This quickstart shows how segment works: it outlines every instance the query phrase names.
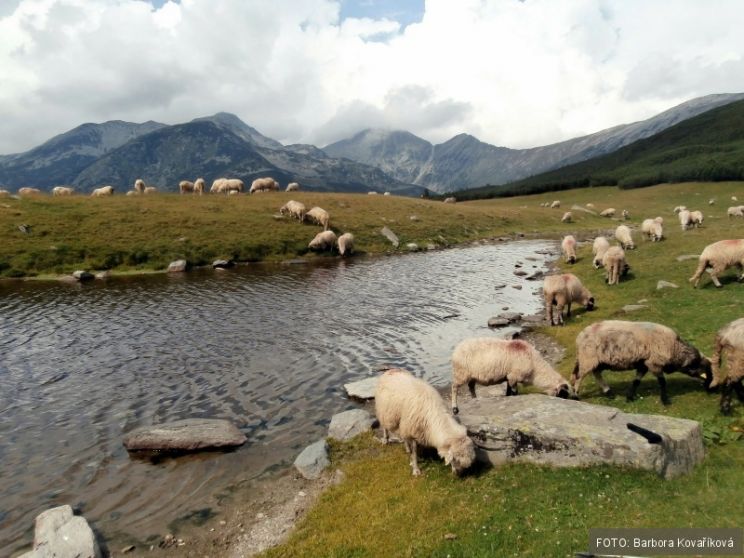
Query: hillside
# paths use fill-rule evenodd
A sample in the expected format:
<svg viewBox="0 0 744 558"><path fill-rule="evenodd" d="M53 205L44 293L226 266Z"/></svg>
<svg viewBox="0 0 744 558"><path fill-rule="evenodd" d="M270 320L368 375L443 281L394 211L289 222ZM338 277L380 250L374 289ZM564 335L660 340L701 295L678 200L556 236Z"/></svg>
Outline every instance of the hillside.
<svg viewBox="0 0 744 558"><path fill-rule="evenodd" d="M625 189L674 182L744 180L744 101L738 101L712 110L677 124L649 138L637 141L612 153L583 162L571 165L502 186L488 186L457 193L458 199L473 199L517 195L600 185L616 185Z"/></svg>

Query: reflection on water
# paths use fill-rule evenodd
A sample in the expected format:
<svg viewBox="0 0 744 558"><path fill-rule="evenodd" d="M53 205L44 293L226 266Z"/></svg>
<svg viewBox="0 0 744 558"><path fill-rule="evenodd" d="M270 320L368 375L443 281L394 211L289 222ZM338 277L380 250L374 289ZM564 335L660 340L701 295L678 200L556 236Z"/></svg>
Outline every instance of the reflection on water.
<svg viewBox="0 0 744 558"><path fill-rule="evenodd" d="M226 272L201 271L178 276L161 275L115 280L86 285L15 283L0 286L0 548L16 548L31 542L33 518L44 509L67 502L78 508L105 537L125 532L140 539L163 532L171 520L208 505L226 486L291 462L304 445L323 436L331 414L355 406L343 396L342 383L368 377L382 363L405 367L439 385L449 383L449 356L460 339L475 335L487 335L486 320L506 306L526 313L539 310L539 299L531 294L541 283L526 283L513 275L514 263L521 258L528 272L545 264L523 258L548 245L527 241L402 256L328 262L320 265L254 266ZM237 452L197 455L153 462L129 457L121 444L123 434L136 427L190 417L230 418L250 439ZM526 289L494 289L494 285L523 283Z"/></svg>

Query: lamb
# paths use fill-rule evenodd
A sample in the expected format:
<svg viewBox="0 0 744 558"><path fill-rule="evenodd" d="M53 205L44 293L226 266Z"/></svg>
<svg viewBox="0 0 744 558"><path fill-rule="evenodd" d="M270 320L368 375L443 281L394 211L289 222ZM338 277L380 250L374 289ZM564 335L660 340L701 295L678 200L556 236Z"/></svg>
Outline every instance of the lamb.
<svg viewBox="0 0 744 558"><path fill-rule="evenodd" d="M22 196L35 195L40 195L43 193L39 189L31 187L21 187L18 191L18 195Z"/></svg>
<svg viewBox="0 0 744 558"><path fill-rule="evenodd" d="M602 260L602 265L606 270L606 280L609 285L619 284L620 275L624 275L627 271L627 265L625 259L625 251L620 247L616 246L612 246L605 251Z"/></svg>
<svg viewBox="0 0 744 558"><path fill-rule="evenodd" d="M711 268L708 272L716 287L720 288L722 286L717 276L730 267L735 266L739 269L740 273L739 281L744 280L744 239L730 239L716 242L705 247L699 258L699 264L694 274L689 280L695 288L698 286L701 275L707 268Z"/></svg>
<svg viewBox="0 0 744 558"><path fill-rule="evenodd" d="M304 219L310 222L323 226L324 230L328 230L330 225L330 217L327 211L321 208L316 206L307 211Z"/></svg>
<svg viewBox="0 0 744 558"><path fill-rule="evenodd" d="M680 212L685 210L687 209L686 206L682 205L678 206L676 206L673 211L675 214L679 214Z"/></svg>
<svg viewBox="0 0 744 558"><path fill-rule="evenodd" d="M74 189L70 187L57 186L52 189L52 196L69 196L74 194Z"/></svg>
<svg viewBox="0 0 744 558"><path fill-rule="evenodd" d="M728 208L727 213L727 214L729 218L734 217L744 217L744 206L733 206Z"/></svg>
<svg viewBox="0 0 744 558"><path fill-rule="evenodd" d="M158 191L157 187L151 186L146 186L143 193L146 194L154 194L158 192Z"/></svg>
<svg viewBox="0 0 744 558"><path fill-rule="evenodd" d="M288 214L290 217L298 219L301 223L303 221L306 213L306 209L305 205L300 202L294 200L290 200L283 206L279 210L281 215Z"/></svg>
<svg viewBox="0 0 744 558"><path fill-rule="evenodd" d="M726 325L717 333L714 346L714 352L711 359L713 378L710 385L711 389L722 383L724 384L720 405L721 413L727 415L731 413L731 391L735 390L740 401L744 403L744 387L742 383L744 376L744 318L740 318ZM727 377L721 377L721 358L725 354L728 367Z"/></svg>
<svg viewBox="0 0 744 558"><path fill-rule="evenodd" d="M567 213L566 211L562 217L561 221L565 223L571 223L572 221L572 214L569 210Z"/></svg>
<svg viewBox="0 0 744 558"><path fill-rule="evenodd" d="M180 194L191 193L195 192L194 191L194 183L186 180L182 180L184 181L179 182L179 190Z"/></svg>
<svg viewBox="0 0 744 558"><path fill-rule="evenodd" d="M593 263L594 267L598 269L598 268L602 267L602 260L605 253L610 246L609 242L604 236L600 236L594 239L592 251L594 256Z"/></svg>
<svg viewBox="0 0 744 558"><path fill-rule="evenodd" d="M456 203L456 201L457 201L455 197L448 197L444 199L444 203Z"/></svg>
<svg viewBox="0 0 744 558"><path fill-rule="evenodd" d="M205 188L205 182L204 178L197 178L195 182L194 181L193 193L196 194L203 195Z"/></svg>
<svg viewBox="0 0 744 558"><path fill-rule="evenodd" d="M663 236L663 228L661 224L655 219L645 219L642 223L641 228L642 234L650 240L653 241L660 241Z"/></svg>
<svg viewBox="0 0 744 558"><path fill-rule="evenodd" d="M551 208L559 208L561 204L562 203L558 200L554 200L550 205Z"/></svg>
<svg viewBox="0 0 744 558"><path fill-rule="evenodd" d="M576 239L571 235L566 235L562 241L561 246L562 252L564 256L566 262L572 264L576 262L576 255L575 251L576 243Z"/></svg>
<svg viewBox="0 0 744 558"><path fill-rule="evenodd" d="M683 231L689 227L691 223L691 212L685 209L680 211L678 215L679 220L681 227Z"/></svg>
<svg viewBox="0 0 744 558"><path fill-rule="evenodd" d="M615 231L615 239L619 242L623 249L628 250L634 249L634 243L632 237L631 230L625 225L619 225Z"/></svg>
<svg viewBox="0 0 744 558"><path fill-rule="evenodd" d="M691 211L690 214L690 225L695 227L699 227L702 225L704 217L701 211Z"/></svg>
<svg viewBox="0 0 744 558"><path fill-rule="evenodd" d="M144 192L146 186L144 180L140 179L136 179L134 185L134 190L139 194L145 193Z"/></svg>
<svg viewBox="0 0 744 558"><path fill-rule="evenodd" d="M347 232L338 237L337 242L338 250L340 255L343 256L348 252L350 255L353 251L354 247L354 236L350 233Z"/></svg>
<svg viewBox="0 0 744 558"><path fill-rule="evenodd" d="M93 190L90 196L97 197L106 196L110 196L114 194L114 190L113 186L107 185L109 186L104 186Z"/></svg>
<svg viewBox="0 0 744 558"><path fill-rule="evenodd" d="M586 310L590 311L593 310L595 300L589 290L585 288L579 279L573 274L565 273L567 274L553 275L545 277L543 287L544 298L546 307L546 315L548 322L551 326L555 325L553 313L553 305L555 305L558 315L558 324L563 325L564 321L563 316L563 309L565 305L567 309L566 318L569 318L571 314L571 303L577 302L585 306Z"/></svg>
<svg viewBox="0 0 744 558"><path fill-rule="evenodd" d="M308 248L315 250L333 249L333 248L336 243L337 239L335 233L332 231L327 230L317 234L313 239L308 245Z"/></svg>
<svg viewBox="0 0 744 558"><path fill-rule="evenodd" d="M286 192L299 191L300 187L298 183L296 182L292 182L287 185L285 192L286 190Z"/></svg>
<svg viewBox="0 0 744 558"><path fill-rule="evenodd" d="M410 463L413 476L421 476L417 461L417 446L434 447L439 455L455 474L459 474L471 466L475 460L475 450L473 442L468 436L466 428L462 425L449 413L441 396L433 387L404 370L394 368L386 371L379 378L375 393L375 406L376 414L383 431L383 443L388 444L390 431L397 433L402 439L407 452L411 454Z"/></svg>
<svg viewBox="0 0 744 558"><path fill-rule="evenodd" d="M608 208L600 212L600 216L605 217L613 217L615 214L615 208Z"/></svg>
<svg viewBox="0 0 744 558"><path fill-rule="evenodd" d="M252 183L249 192L250 194L263 192L275 190L279 190L279 183L271 177L256 178Z"/></svg>
<svg viewBox="0 0 744 558"><path fill-rule="evenodd" d="M703 376L709 384L711 377L711 363L696 348L680 339L676 332L663 325L647 322L634 322L614 320L605 320L591 325L580 332L576 339L577 359L572 375L572 387L578 395L581 382L589 373L593 374L605 395L611 395L611 390L602 377L602 370L621 371L636 368L636 377L627 393L627 401L632 401L643 376L649 371L656 376L660 387L662 404L669 404L664 373L680 371L694 377Z"/></svg>
<svg viewBox="0 0 744 558"><path fill-rule="evenodd" d="M531 344L522 340L507 340L490 337L466 339L457 345L452 356L453 374L452 393L452 412L458 414L457 397L460 386L467 384L472 397L476 396L475 385L493 385L507 381L507 396L516 393L517 384L524 383L533 385L548 395L566 398L573 395L569 384L540 354Z"/></svg>

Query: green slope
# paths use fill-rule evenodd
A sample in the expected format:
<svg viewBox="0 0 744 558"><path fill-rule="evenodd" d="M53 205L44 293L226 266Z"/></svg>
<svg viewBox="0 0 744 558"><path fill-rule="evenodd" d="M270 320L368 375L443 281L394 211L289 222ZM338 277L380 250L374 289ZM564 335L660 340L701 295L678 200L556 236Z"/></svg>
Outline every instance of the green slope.
<svg viewBox="0 0 744 558"><path fill-rule="evenodd" d="M617 185L621 188L634 188L663 183L698 181L744 180L744 101L738 101L710 111L680 123L651 137L633 143L613 153L537 175L509 184L497 186L487 186L456 193L458 199L476 199L527 194L601 185Z"/></svg>

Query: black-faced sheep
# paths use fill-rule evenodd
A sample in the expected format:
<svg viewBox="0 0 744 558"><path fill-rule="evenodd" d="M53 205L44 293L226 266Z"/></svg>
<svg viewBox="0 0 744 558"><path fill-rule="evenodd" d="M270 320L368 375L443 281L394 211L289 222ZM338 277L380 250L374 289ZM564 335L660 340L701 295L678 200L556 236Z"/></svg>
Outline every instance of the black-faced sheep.
<svg viewBox="0 0 744 558"><path fill-rule="evenodd" d="M576 262L576 254L575 250L576 246L576 241L575 237L571 235L568 235L563 238L561 245L562 252L564 256L566 262L572 264Z"/></svg>
<svg viewBox="0 0 744 558"><path fill-rule="evenodd" d="M609 242L606 237L600 236L594 239L592 250L593 254L593 264L595 268L599 268L603 265L602 263L604 255L607 250L610 246Z"/></svg>
<svg viewBox="0 0 744 558"><path fill-rule="evenodd" d="M615 237L616 239L624 250L630 250L634 249L634 243L632 238L632 234L630 228L625 225L619 225L615 231Z"/></svg>
<svg viewBox="0 0 744 558"><path fill-rule="evenodd" d="M556 325L553 314L553 305L555 305L558 316L557 324L564 325L563 312L564 305L567 309L566 318L569 318L571 314L571 304L575 302L585 306L586 309L590 311L594 309L594 298L588 289L586 289L578 278L572 274L567 273L565 274L545 276L543 289L547 320L550 325Z"/></svg>
<svg viewBox="0 0 744 558"><path fill-rule="evenodd" d="M390 369L380 376L376 387L375 398L376 415L383 430L383 444L389 441L389 432L397 433L404 443L406 450L411 454L410 463L413 477L421 474L417 461L417 446L434 447L454 473L459 474L471 466L475 460L475 447L466 430L449 412L441 396L433 387L403 369Z"/></svg>
<svg viewBox="0 0 744 558"><path fill-rule="evenodd" d="M697 288L702 273L708 268L710 276L716 287L723 287L717 276L730 267L735 266L739 269L740 274L739 281L744 280L744 239L732 239L719 241L709 245L704 249L699 258L699 263L694 275L688 280Z"/></svg>
<svg viewBox="0 0 744 558"><path fill-rule="evenodd" d="M691 345L685 342L671 329L663 325L647 322L637 322L606 320L591 325L580 332L576 339L577 359L572 376L573 388L578 396L581 382L588 374L592 373L605 395L611 394L611 390L602 377L602 370L620 371L634 369L638 372L627 394L627 400L633 400L642 378L648 371L655 375L660 386L661 400L664 404L669 404L664 373L679 371L693 377L705 377L707 384L711 382L711 372L710 361Z"/></svg>
<svg viewBox="0 0 744 558"><path fill-rule="evenodd" d="M713 378L710 388L723 384L722 395L720 405L721 413L726 414L731 414L731 391L735 390L740 401L744 403L744 387L742 383L744 376L744 317L734 321L721 328L717 334L714 346L714 352L711 359ZM721 360L725 355L728 372L725 378L721 373Z"/></svg>
<svg viewBox="0 0 744 558"><path fill-rule="evenodd" d="M522 340L506 340L495 338L472 338L459 343L452 354L453 377L452 391L452 410L456 415L459 411L457 404L458 389L467 383L472 397L476 396L475 385L491 385L507 382L507 396L516 393L517 384L528 384L533 385L548 395L566 398L573 394L566 379L557 372L553 368L532 345Z"/></svg>

